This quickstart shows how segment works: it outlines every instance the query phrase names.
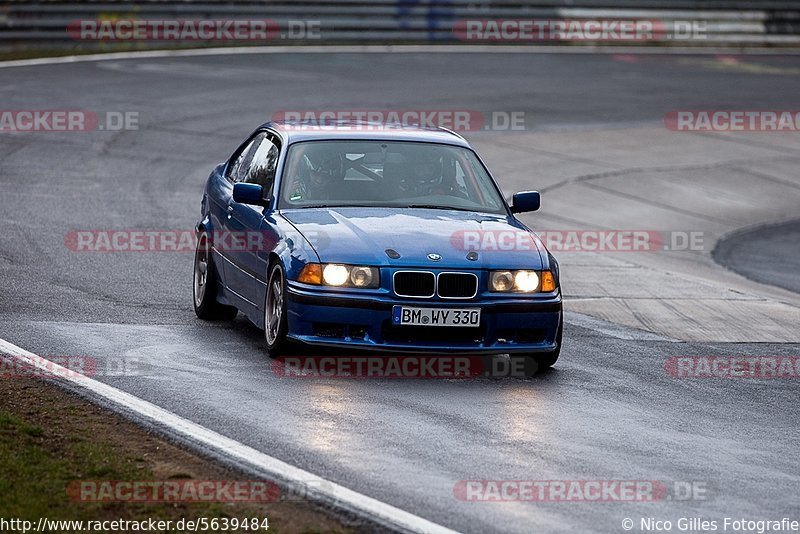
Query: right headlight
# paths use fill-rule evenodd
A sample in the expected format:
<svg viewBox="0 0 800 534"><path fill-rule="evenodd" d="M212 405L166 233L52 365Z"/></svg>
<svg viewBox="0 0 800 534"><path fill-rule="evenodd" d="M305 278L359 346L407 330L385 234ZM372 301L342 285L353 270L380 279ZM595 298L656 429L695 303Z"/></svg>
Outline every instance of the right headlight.
<svg viewBox="0 0 800 534"><path fill-rule="evenodd" d="M489 289L493 292L516 292L520 293L551 292L556 290L555 279L551 271L517 270L500 270L490 272L489 283Z"/></svg>

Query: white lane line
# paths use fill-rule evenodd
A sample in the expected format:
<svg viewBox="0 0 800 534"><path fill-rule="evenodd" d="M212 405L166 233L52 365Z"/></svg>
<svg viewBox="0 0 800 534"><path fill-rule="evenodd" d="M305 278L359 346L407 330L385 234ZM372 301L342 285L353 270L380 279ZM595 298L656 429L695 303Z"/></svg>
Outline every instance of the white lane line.
<svg viewBox="0 0 800 534"><path fill-rule="evenodd" d="M698 47L660 47L646 46L638 47L616 46L548 46L513 45L301 45L293 46L259 46L225 47L181 50L158 50L105 53L0 61L0 68L20 67L132 59L257 54L376 53L490 53L555 54L602 54L689 55L737 54L752 55L800 55L799 48Z"/></svg>
<svg viewBox="0 0 800 534"><path fill-rule="evenodd" d="M195 443L211 448L225 456L256 468L278 481L303 488L310 498L374 521L388 528L406 532L454 534L457 532L372 498L356 492L300 469L215 432L123 391L48 361L0 338L0 354L13 356L25 364L62 378L107 400L122 408L166 427Z"/></svg>

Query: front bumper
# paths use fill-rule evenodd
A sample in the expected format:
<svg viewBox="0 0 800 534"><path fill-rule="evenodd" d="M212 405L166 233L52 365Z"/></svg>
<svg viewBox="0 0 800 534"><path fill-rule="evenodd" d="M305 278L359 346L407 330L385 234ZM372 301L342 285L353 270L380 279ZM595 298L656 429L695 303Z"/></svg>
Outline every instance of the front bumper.
<svg viewBox="0 0 800 534"><path fill-rule="evenodd" d="M357 295L309 289L290 282L287 288L288 338L307 344L341 348L415 352L430 351L464 354L486 354L548 352L557 349L556 335L562 318L562 301L560 293L548 296L522 297L505 295L501 298L454 301L423 299L399 299L390 295ZM443 308L481 308L481 324L478 328L397 326L392 325L392 308L396 305Z"/></svg>

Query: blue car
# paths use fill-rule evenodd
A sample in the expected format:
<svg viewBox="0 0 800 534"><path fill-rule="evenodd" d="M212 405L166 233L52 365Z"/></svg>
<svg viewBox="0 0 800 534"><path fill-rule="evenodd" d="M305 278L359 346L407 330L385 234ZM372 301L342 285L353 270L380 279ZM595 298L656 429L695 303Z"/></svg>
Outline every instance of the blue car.
<svg viewBox="0 0 800 534"><path fill-rule="evenodd" d="M239 311L264 332L266 349L272 358L285 354L289 347L311 351L316 346L411 353L509 354L537 362L539 368L552 366L560 355L563 318L558 264L536 235L513 215L539 209L540 197L537 191L516 192L510 207L483 163L464 138L449 130L346 122L312 125L299 122L273 122L261 126L210 174L203 197L194 267L194 309L202 320L233 318Z"/></svg>

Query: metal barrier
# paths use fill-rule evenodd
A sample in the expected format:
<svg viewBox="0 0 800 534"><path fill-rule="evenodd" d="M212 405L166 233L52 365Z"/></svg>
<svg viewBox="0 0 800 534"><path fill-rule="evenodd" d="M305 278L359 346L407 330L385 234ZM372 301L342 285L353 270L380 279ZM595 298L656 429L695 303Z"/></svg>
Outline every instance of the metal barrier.
<svg viewBox="0 0 800 534"><path fill-rule="evenodd" d="M0 2L0 47L98 48L120 46L120 42L97 39L83 39L73 31L78 21L141 20L227 20L231 19L268 20L277 30L268 40L304 43L441 43L514 41L540 45L556 40L561 44L595 44L599 40L546 38L494 38L486 33L476 36L459 31L469 21L509 21L644 20L655 21L664 31L671 32L687 27L699 30L677 38L658 39L657 45L734 45L797 46L800 42L800 6L794 1L688 0L549 0L348 0L199 2L172 0L133 2L108 1L78 3L63 1L33 2ZM132 40L136 47L165 46L165 39L146 39L142 41ZM189 45L207 44L207 40L197 39ZM185 41L173 45L186 46Z"/></svg>

